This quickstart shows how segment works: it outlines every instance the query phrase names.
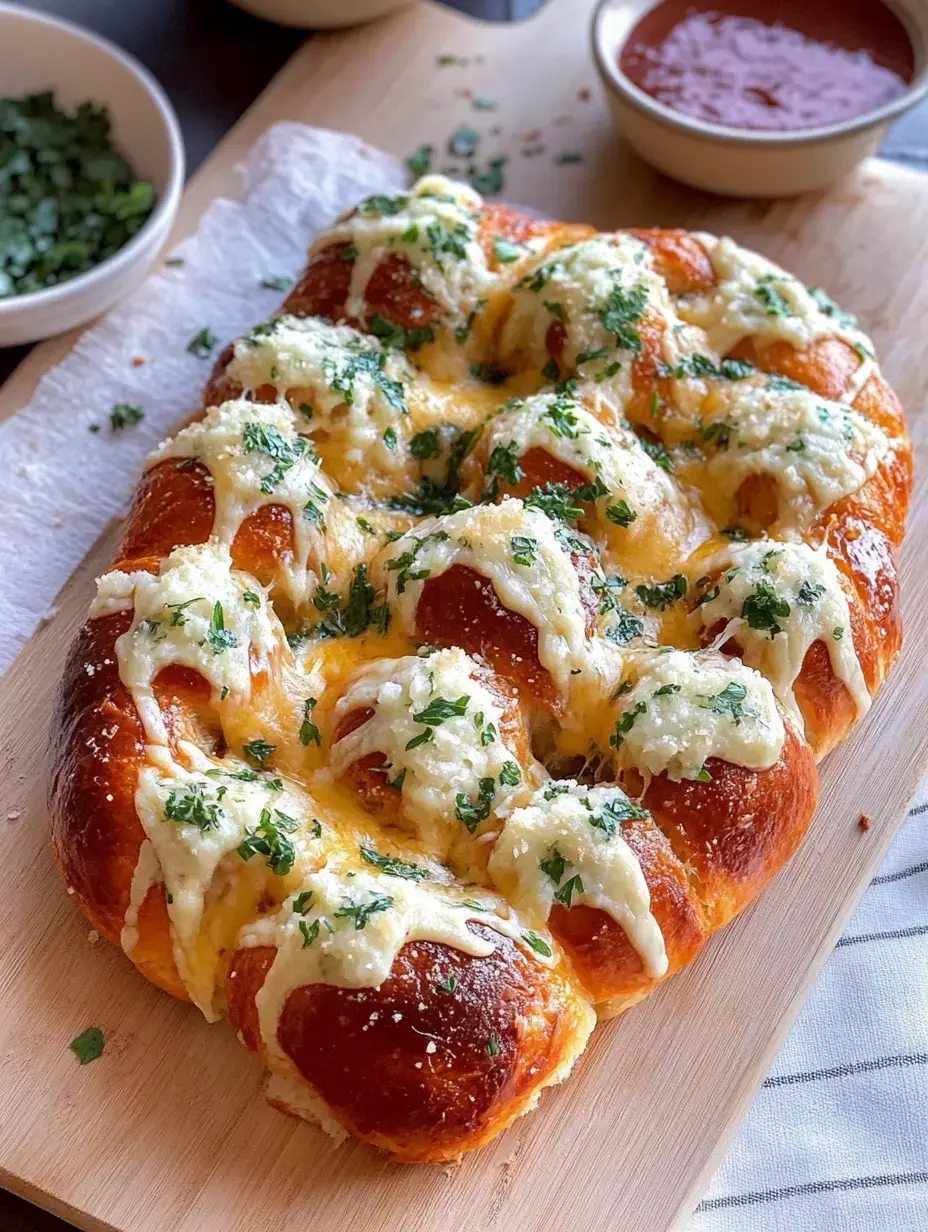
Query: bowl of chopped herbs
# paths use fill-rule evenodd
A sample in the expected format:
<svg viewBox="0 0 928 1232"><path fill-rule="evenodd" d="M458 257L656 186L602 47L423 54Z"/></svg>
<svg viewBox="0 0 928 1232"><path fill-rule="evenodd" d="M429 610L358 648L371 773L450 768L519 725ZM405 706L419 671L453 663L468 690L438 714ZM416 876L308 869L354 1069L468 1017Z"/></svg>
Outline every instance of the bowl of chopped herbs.
<svg viewBox="0 0 928 1232"><path fill-rule="evenodd" d="M170 233L185 177L183 146L176 117L160 86L141 65L113 45L67 22L0 3L0 205L0 346L32 342L87 323L140 283Z"/></svg>

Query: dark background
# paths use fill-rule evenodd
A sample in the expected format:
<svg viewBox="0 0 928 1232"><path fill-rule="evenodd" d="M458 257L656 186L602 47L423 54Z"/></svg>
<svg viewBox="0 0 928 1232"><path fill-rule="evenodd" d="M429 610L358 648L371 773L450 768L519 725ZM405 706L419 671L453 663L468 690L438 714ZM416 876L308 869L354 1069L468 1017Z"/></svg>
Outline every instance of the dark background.
<svg viewBox="0 0 928 1232"><path fill-rule="evenodd" d="M192 173L306 37L306 31L284 29L262 22L220 0L39 0L27 6L75 21L113 40L143 62L163 84L178 114L186 146L188 173ZM928 171L928 100L898 122L883 143L882 156ZM0 1232L65 1232L71 1226L0 1190ZM519 20L531 14L544 0L453 0L451 7L490 20ZM0 382L5 378L26 352L26 348L0 349Z"/></svg>

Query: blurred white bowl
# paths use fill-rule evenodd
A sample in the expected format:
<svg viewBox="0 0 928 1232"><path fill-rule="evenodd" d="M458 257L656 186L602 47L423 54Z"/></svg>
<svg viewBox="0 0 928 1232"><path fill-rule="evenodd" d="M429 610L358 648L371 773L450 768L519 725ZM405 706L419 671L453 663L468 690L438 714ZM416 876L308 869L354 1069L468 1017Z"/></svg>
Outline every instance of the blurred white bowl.
<svg viewBox="0 0 928 1232"><path fill-rule="evenodd" d="M0 299L0 346L33 342L89 322L142 281L170 232L184 183L184 150L177 118L162 88L141 64L111 43L66 22L0 2L0 80L3 96L14 97L54 89L57 106L69 111L87 99L109 107L114 143L140 178L152 181L158 200L150 217L124 247L94 268L63 283L36 292Z"/></svg>
<svg viewBox="0 0 928 1232"><path fill-rule="evenodd" d="M235 5L263 19L287 26L314 29L331 29L355 26L384 16L410 4L413 0L231 0Z"/></svg>
<svg viewBox="0 0 928 1232"><path fill-rule="evenodd" d="M640 18L660 0L600 0L593 15L592 38L594 56L618 130L645 160L664 173L687 184L723 195L742 197L783 197L821 188L851 171L860 161L876 151L888 127L897 116L920 101L928 91L928 4L923 0L890 0L889 5L906 27L915 53L915 77L903 95L878 109L826 127L785 132L754 131L709 124L669 108L640 89L619 68L619 53ZM775 16L776 3L769 8Z"/></svg>

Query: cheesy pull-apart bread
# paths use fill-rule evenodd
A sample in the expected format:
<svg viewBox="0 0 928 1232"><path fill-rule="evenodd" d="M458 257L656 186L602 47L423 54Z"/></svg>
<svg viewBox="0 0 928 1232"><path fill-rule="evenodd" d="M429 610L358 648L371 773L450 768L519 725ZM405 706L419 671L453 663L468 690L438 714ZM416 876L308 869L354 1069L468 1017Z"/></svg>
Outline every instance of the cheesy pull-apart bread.
<svg viewBox="0 0 928 1232"><path fill-rule="evenodd" d="M817 803L816 763L864 716L900 645L895 562L909 499L912 456L901 409L857 323L826 297L728 239L661 229L610 233L533 221L434 175L398 197L368 197L319 239L280 313L225 348L194 418L148 459L119 553L70 652L53 726L52 833L63 876L89 920L157 986L230 1023L271 1072L275 1103L410 1161L447 1161L489 1141L572 1069L598 1019L622 1012L695 957L711 935L752 901L799 845Z"/></svg>

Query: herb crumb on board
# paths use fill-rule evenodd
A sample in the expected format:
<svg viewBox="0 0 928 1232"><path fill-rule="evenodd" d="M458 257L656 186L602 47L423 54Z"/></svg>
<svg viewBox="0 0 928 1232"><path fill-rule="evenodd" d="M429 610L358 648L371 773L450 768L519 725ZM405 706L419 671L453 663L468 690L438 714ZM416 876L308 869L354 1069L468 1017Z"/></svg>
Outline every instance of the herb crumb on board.
<svg viewBox="0 0 928 1232"><path fill-rule="evenodd" d="M81 1066L85 1065L99 1058L103 1053L105 1045L105 1038L101 1029L96 1027L89 1027L71 1041L69 1046L77 1057Z"/></svg>

